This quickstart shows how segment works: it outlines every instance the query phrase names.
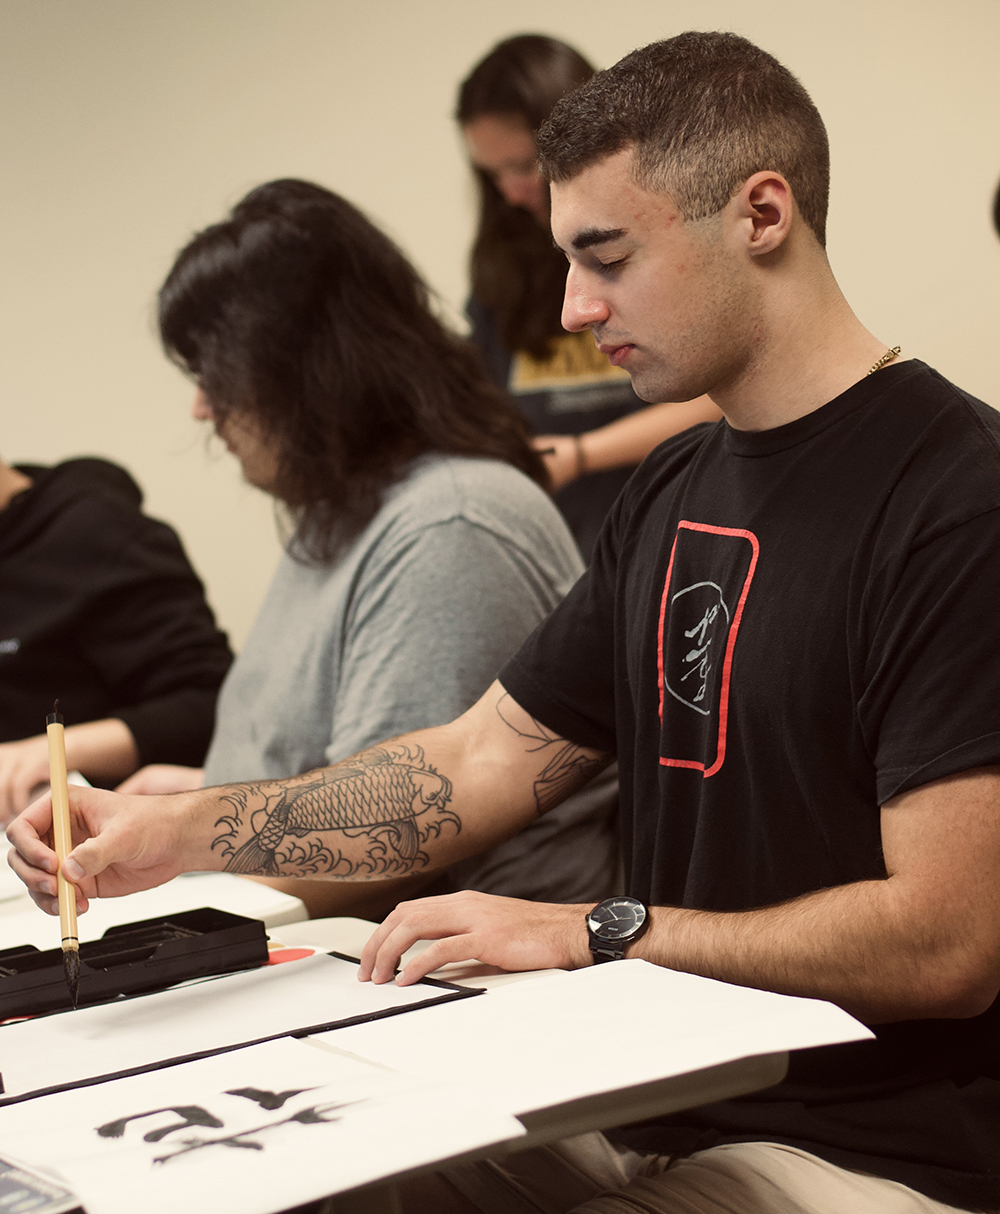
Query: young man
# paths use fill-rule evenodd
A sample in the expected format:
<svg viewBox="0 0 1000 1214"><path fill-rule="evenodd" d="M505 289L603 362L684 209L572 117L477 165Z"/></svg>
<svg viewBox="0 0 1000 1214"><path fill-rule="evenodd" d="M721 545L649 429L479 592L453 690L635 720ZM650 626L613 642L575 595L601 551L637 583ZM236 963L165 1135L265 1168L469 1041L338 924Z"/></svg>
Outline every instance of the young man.
<svg viewBox="0 0 1000 1214"><path fill-rule="evenodd" d="M582 1210L912 1210L1000 1208L1000 949L1000 698L984 673L996 659L1000 587L1000 419L918 362L904 361L858 322L835 284L823 247L828 158L823 124L800 84L769 56L733 34L688 34L634 53L562 102L539 137L543 167L553 184L552 231L569 260L564 324L587 329L647 400L684 400L708 392L727 419L663 444L632 479L602 534L592 568L476 706L452 725L401 738L340 765L282 783L209 789L148 805L93 792L71 794L80 842L64 870L85 896L125 893L198 866L294 874L291 844L324 846L332 876L358 879L443 863L480 849L556 803L617 754L632 927L587 929L584 906L539 905L464 893L401 905L376 932L362 959L362 976L388 982L398 957L417 938L437 941L401 975L408 982L447 961L474 957L509 968L576 967L624 954L730 981L835 1001L876 1028L876 1042L805 1052L778 1088L620 1133L632 1152L605 1155L621 1192L588 1201ZM15 824L13 864L45 908L52 909L54 856L40 838L50 823L44 800ZM695 1154L663 1172L669 1156Z"/></svg>

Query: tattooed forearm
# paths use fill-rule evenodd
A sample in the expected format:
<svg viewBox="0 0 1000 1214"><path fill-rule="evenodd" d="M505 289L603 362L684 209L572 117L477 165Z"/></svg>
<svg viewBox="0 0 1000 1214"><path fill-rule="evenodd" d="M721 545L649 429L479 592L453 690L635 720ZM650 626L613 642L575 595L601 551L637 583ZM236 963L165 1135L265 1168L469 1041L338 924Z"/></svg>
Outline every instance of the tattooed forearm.
<svg viewBox="0 0 1000 1214"><path fill-rule="evenodd" d="M584 748L561 737L527 714L506 692L497 703L496 712L506 725L524 740L526 753L543 753L547 761L536 777L533 788L538 814L543 814L557 805L582 786L611 761L608 756L591 757Z"/></svg>
<svg viewBox="0 0 1000 1214"><path fill-rule="evenodd" d="M331 874L345 879L402 874L428 866L429 858L419 846L449 827L460 833L461 820L449 807L453 786L428 763L421 749L392 744L372 749L333 768L308 773L296 780L239 785L226 788L221 797L233 810L215 824L222 829L211 845L226 857L226 871L273 876Z"/></svg>

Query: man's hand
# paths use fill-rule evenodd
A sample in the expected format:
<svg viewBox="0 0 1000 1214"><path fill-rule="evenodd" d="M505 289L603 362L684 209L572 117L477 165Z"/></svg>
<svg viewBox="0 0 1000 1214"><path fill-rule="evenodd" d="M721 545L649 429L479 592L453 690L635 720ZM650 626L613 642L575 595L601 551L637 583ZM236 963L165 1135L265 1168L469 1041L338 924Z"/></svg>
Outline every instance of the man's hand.
<svg viewBox="0 0 1000 1214"><path fill-rule="evenodd" d="M0 744L0 827L5 826L28 805L33 790L40 785L47 784L49 777L49 761L47 737L42 735Z"/></svg>
<svg viewBox="0 0 1000 1214"><path fill-rule="evenodd" d="M473 960L514 971L554 968L573 969L591 964L585 918L593 904L572 905L537 903L469 891L401 903L371 936L362 954L359 980L383 983L392 980L401 957L418 940L436 941L407 964L397 980L399 985L410 985L446 963Z"/></svg>
<svg viewBox="0 0 1000 1214"><path fill-rule="evenodd" d="M115 791L127 795L164 795L198 789L203 786L205 769L167 764L152 764L143 767L119 785Z"/></svg>
<svg viewBox="0 0 1000 1214"><path fill-rule="evenodd" d="M63 875L77 887L78 910L86 911L90 897L114 897L157 886L191 867L188 863L184 844L188 835L189 815L183 798L165 798L152 803L149 798L129 798L101 790L69 786L69 798L73 848L63 864ZM14 847L7 858L12 869L23 880L36 904L49 914L58 914L56 891L57 858L51 844L52 811L51 795L47 793L18 816L8 829L8 837Z"/></svg>

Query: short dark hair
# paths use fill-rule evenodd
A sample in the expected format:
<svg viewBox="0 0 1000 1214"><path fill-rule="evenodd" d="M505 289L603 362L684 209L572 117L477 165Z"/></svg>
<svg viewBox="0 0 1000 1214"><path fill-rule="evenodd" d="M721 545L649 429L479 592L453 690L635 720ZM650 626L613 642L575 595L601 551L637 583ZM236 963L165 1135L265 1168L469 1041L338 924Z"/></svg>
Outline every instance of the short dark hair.
<svg viewBox="0 0 1000 1214"><path fill-rule="evenodd" d="M504 459L543 485L548 478L518 409L490 384L471 344L446 329L432 311L427 286L397 247L356 208L331 191L305 181L280 180L257 187L223 221L197 234L179 254L159 293L159 327L166 354L197 381L219 416L231 411L253 417L278 454L278 478L272 494L289 508L296 527L290 550L305 560L331 561L376 513L385 488L402 476L411 458L426 451Z"/></svg>
<svg viewBox="0 0 1000 1214"><path fill-rule="evenodd" d="M829 187L829 149L825 125L801 83L773 57L738 35L722 32L688 32L635 51L558 103L537 137L541 170L553 182L568 180L587 167L626 148L634 149L636 181L645 188L671 193L685 219L702 219L721 211L751 175L764 169L779 172L788 180L803 219L824 246Z"/></svg>
<svg viewBox="0 0 1000 1214"><path fill-rule="evenodd" d="M546 356L551 338L563 334L560 320L566 273L565 257L553 247L549 230L527 211L507 203L487 173L475 168L480 204L479 224L470 257L472 295L494 314L503 345L510 351L524 350L541 359ZM500 41L472 70L460 86L455 116L462 125L487 115L522 121L533 136L559 99L593 75L594 68L573 46L541 34L522 34Z"/></svg>

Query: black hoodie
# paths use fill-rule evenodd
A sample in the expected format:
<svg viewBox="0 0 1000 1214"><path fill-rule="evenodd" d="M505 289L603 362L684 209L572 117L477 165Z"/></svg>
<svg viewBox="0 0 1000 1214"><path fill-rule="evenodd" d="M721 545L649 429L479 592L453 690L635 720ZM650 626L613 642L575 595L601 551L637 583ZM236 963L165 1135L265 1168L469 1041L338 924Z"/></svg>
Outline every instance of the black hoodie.
<svg viewBox="0 0 1000 1214"><path fill-rule="evenodd" d="M105 460L82 457L51 468L18 466L34 483L0 511L0 742L42 733L56 696L67 725L111 717L123 720L135 739L142 761L201 765L212 732L216 694L232 658L225 635L217 629L200 584L173 529L141 513L142 492L125 470Z"/></svg>

